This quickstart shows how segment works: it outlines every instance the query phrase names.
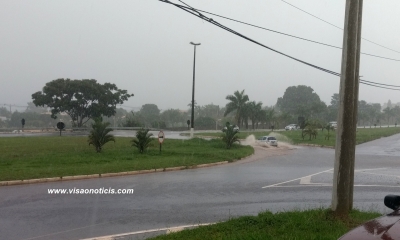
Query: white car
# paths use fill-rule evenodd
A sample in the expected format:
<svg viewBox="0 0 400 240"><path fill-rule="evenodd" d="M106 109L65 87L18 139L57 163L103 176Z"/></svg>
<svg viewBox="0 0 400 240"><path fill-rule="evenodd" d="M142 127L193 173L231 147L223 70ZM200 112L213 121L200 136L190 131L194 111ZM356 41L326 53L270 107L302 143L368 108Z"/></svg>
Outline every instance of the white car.
<svg viewBox="0 0 400 240"><path fill-rule="evenodd" d="M337 127L337 122L335 121L331 121L333 122L329 122L329 125L333 127L335 130Z"/></svg>
<svg viewBox="0 0 400 240"><path fill-rule="evenodd" d="M299 128L297 124L291 124L285 127L285 129L286 131L291 130L295 130Z"/></svg>
<svg viewBox="0 0 400 240"><path fill-rule="evenodd" d="M261 137L257 140L260 142L264 142L272 146L276 146L277 148L278 144L278 140L274 137L270 136L265 136Z"/></svg>

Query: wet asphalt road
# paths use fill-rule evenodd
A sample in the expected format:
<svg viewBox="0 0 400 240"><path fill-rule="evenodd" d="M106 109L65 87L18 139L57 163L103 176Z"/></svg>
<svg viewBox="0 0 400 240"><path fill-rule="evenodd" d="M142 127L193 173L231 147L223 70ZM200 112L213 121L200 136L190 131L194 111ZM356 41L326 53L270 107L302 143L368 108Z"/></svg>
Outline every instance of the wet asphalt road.
<svg viewBox="0 0 400 240"><path fill-rule="evenodd" d="M220 221L242 215L253 215L265 210L275 211L321 207L329 207L331 199L332 172L334 157L334 149L300 147L302 148L290 150L284 155L265 157L247 163L239 162L214 167L171 172L165 172L142 175L86 180L0 187L0 239L78 239L130 232L142 230ZM400 193L400 134L357 146L354 201L355 208L379 211L383 213L390 212L383 206L383 197L387 194ZM130 195L49 195L46 191L50 188L110 188L118 189L134 188L134 193ZM266 151L260 148L256 151Z"/></svg>

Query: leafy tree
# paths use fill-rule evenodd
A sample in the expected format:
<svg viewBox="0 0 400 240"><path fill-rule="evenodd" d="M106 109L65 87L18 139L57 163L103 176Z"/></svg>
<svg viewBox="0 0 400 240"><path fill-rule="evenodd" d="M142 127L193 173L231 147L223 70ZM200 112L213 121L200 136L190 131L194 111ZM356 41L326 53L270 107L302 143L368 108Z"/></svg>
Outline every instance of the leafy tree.
<svg viewBox="0 0 400 240"><path fill-rule="evenodd" d="M283 123L283 126L287 126L285 125L292 121L293 117L288 113L284 112L281 112L277 117L277 119L279 123ZM278 123L276 127L279 128L279 124Z"/></svg>
<svg viewBox="0 0 400 240"><path fill-rule="evenodd" d="M366 106L366 110L365 110L370 122L370 127L375 124L378 119L379 114L380 116L381 109L381 105L378 103L372 103L374 104L369 104Z"/></svg>
<svg viewBox="0 0 400 240"><path fill-rule="evenodd" d="M113 135L109 134L109 132L113 131L112 129L107 127L111 124L108 122L104 122L103 123L102 118L96 118L94 123L91 124L92 128L88 137L88 141L89 145L93 145L98 153L102 151L102 146L108 142L112 141L115 142L115 139Z"/></svg>
<svg viewBox="0 0 400 240"><path fill-rule="evenodd" d="M223 131L223 134L222 139L225 144L227 149L230 149L235 142L241 143L237 135L235 135L239 132L233 129L235 127L228 122L226 124L226 130Z"/></svg>
<svg viewBox="0 0 400 240"><path fill-rule="evenodd" d="M224 115L225 116L234 111L236 111L235 119L238 126L241 126L241 118L243 114L243 110L245 106L247 101L249 101L249 97L244 92L244 90L240 91L242 92L236 91L235 91L233 95L229 95L225 98L230 101L226 106L226 109Z"/></svg>
<svg viewBox="0 0 400 240"><path fill-rule="evenodd" d="M390 119L395 116L393 109L389 107L385 107L387 108L383 109L383 111L387 120L387 123L389 127L389 125Z"/></svg>
<svg viewBox="0 0 400 240"><path fill-rule="evenodd" d="M197 101L195 99L194 104L194 108L198 107ZM191 102L187 105L191 110L192 105L192 101L190 101Z"/></svg>
<svg viewBox="0 0 400 240"><path fill-rule="evenodd" d="M102 116L104 122L110 122L112 126L115 126L122 127L126 121L127 116L129 115L127 110L126 110L122 108L118 108L117 107L116 112L113 116L108 117L106 116Z"/></svg>
<svg viewBox="0 0 400 240"><path fill-rule="evenodd" d="M166 123L163 121L154 121L150 124L155 128L162 129L166 128Z"/></svg>
<svg viewBox="0 0 400 240"><path fill-rule="evenodd" d="M286 112L295 116L303 116L307 118L314 117L314 115L322 111L326 108L326 104L321 101L319 97L312 88L304 85L300 85L298 86L292 86L287 88L283 96L283 97L278 98L277 105L281 111Z"/></svg>
<svg viewBox="0 0 400 240"><path fill-rule="evenodd" d="M38 114L47 112L47 107L40 107L34 106L36 105L32 102L29 102L27 103L28 105L25 111L26 112L31 112L40 113Z"/></svg>
<svg viewBox="0 0 400 240"><path fill-rule="evenodd" d="M219 106L217 105L212 104L208 104L199 108L199 117L208 117L212 118L216 120L222 117L223 116L223 112L221 111Z"/></svg>
<svg viewBox="0 0 400 240"><path fill-rule="evenodd" d="M259 122L260 122L262 124L263 128L265 128L265 124L267 121L267 110L263 109L261 109L261 110L257 112L257 117L258 121L260 121L258 122L257 122L256 126L257 130L259 126L258 126Z"/></svg>
<svg viewBox="0 0 400 240"><path fill-rule="evenodd" d="M7 126L6 122L1 119L0 120L0 128L3 128Z"/></svg>
<svg viewBox="0 0 400 240"><path fill-rule="evenodd" d="M267 108L266 111L266 122L268 122L269 126L268 125L269 129L273 124L274 126L274 121L276 118L276 112L274 108Z"/></svg>
<svg viewBox="0 0 400 240"><path fill-rule="evenodd" d="M32 94L33 103L37 106L46 106L50 108L52 113L51 117L55 119L57 113L65 112L69 115L76 126L81 127L89 120L102 115L110 117L114 115L116 111L116 105L128 100L134 94L128 94L126 90L118 89L116 85L109 83L101 84L93 79L76 80L64 79L58 79L47 83L43 88L43 90Z"/></svg>
<svg viewBox="0 0 400 240"><path fill-rule="evenodd" d="M4 107L0 107L0 116L1 116L5 117L10 118L12 113L11 112L7 110L8 109Z"/></svg>
<svg viewBox="0 0 400 240"><path fill-rule="evenodd" d="M151 125L151 123L156 122L159 120L160 115L160 111L157 105L153 104L143 104L141 108L139 112L139 113L143 118L146 124L146 126ZM152 127L156 127L158 126L154 126Z"/></svg>
<svg viewBox="0 0 400 240"><path fill-rule="evenodd" d="M133 146L137 147L140 153L143 153L149 146L153 138L150 137L154 135L152 133L148 133L149 131L149 129L144 129L142 128L136 132L136 138L135 138L131 141Z"/></svg>
<svg viewBox="0 0 400 240"><path fill-rule="evenodd" d="M330 103L332 107L339 108L340 102L339 94L338 93L334 93L331 98L331 102Z"/></svg>
<svg viewBox="0 0 400 240"><path fill-rule="evenodd" d="M309 135L309 140L313 139L312 138L316 139L318 132L317 128L318 130L319 125L318 121L314 120L308 120L305 125L305 127L302 131L302 135L303 141L305 136Z"/></svg>
<svg viewBox="0 0 400 240"><path fill-rule="evenodd" d="M396 105L393 109L393 113L395 118L395 122L396 126L397 124L400 120L400 106L397 105L397 107Z"/></svg>
<svg viewBox="0 0 400 240"><path fill-rule="evenodd" d="M143 120L140 115L137 114L135 115L132 110L131 113L132 114L127 114L125 118L126 119L124 123L121 125L124 127L143 127L144 125Z"/></svg>
<svg viewBox="0 0 400 240"><path fill-rule="evenodd" d="M196 126L205 129L214 129L216 124L216 122L213 118L209 117L200 117L195 120Z"/></svg>
<svg viewBox="0 0 400 240"><path fill-rule="evenodd" d="M333 132L334 128L331 124L327 124L324 128L327 130L327 134L325 135L325 139L329 140L330 136L331 136L330 133L331 129Z"/></svg>
<svg viewBox="0 0 400 240"><path fill-rule="evenodd" d="M198 118L199 117L200 117L201 106L198 105L196 101L194 101L194 119ZM190 120L191 118L192 104L190 100L190 103L186 106L188 106L187 114L188 113Z"/></svg>
<svg viewBox="0 0 400 240"><path fill-rule="evenodd" d="M46 114L39 114L35 112L21 112L15 111L11 116L10 120L8 121L9 123L9 127L20 127L21 125L21 120L23 117L26 121L25 127L40 127L45 128L54 127L57 123L58 121L52 118L51 117L50 115ZM70 120L69 116L68 116L63 115L62 118L63 122L67 125L70 125ZM59 114L58 117L62 117Z"/></svg>
<svg viewBox="0 0 400 240"><path fill-rule="evenodd" d="M363 100L362 100L358 102L358 112L357 116L358 120L357 121L359 125L361 125L361 121L362 122L365 128L365 121L368 120L368 112L367 114L368 104Z"/></svg>
<svg viewBox="0 0 400 240"><path fill-rule="evenodd" d="M256 103L255 101L251 101L251 102L246 103L248 111L248 115L252 122L252 127L253 131L255 128L255 124L259 122L257 121L260 121L260 112L262 109L262 102L258 102Z"/></svg>
<svg viewBox="0 0 400 240"><path fill-rule="evenodd" d="M168 109L160 114L160 119L166 123L168 127L169 126L172 127L185 125L187 123L185 123L188 117L187 117L185 112L181 112L181 110L177 109Z"/></svg>

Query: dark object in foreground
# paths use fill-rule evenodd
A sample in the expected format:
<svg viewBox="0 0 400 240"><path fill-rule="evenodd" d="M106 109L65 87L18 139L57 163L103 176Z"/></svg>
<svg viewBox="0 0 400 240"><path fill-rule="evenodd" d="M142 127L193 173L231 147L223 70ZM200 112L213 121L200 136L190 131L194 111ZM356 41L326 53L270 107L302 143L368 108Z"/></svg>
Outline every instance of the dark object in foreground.
<svg viewBox="0 0 400 240"><path fill-rule="evenodd" d="M400 196L394 195L387 195L384 200L385 206L395 211L394 212L367 222L360 226L352 230L340 238L340 240L365 240L380 239L389 240L400 239L400 209L399 211L400 203Z"/></svg>

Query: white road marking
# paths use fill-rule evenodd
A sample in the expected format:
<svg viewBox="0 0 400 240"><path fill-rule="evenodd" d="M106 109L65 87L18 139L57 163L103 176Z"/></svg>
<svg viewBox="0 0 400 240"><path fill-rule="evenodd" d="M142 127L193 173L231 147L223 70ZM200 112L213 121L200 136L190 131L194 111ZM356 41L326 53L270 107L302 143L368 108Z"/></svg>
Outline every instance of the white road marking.
<svg viewBox="0 0 400 240"><path fill-rule="evenodd" d="M328 170L327 170L313 174L303 177L298 178L291 180L283 182L270 185L262 187L263 188L273 187L279 185L280 185L294 181L299 180L301 180L303 178L309 177L323 173L333 170L334 169L330 169Z"/></svg>
<svg viewBox="0 0 400 240"><path fill-rule="evenodd" d="M96 237L92 238L80 239L83 240L112 240L116 238L121 237L133 235L148 233L162 231L166 231L167 235L169 233L181 231L185 229L185 228L194 227L205 226L214 224L216 223L202 223L204 224L200 224L186 225L169 228L162 228L145 230L139 231L131 232L120 234L111 235Z"/></svg>
<svg viewBox="0 0 400 240"><path fill-rule="evenodd" d="M312 183L311 180L312 176L318 175L323 173L332 172L333 174L333 169L329 169L329 170L324 171L313 174L287 181L270 185L262 187L263 188L269 188L276 187L274 188L295 187L306 187L311 186L315 187L322 186L320 187L328 186L332 186L332 184L320 183ZM365 171L383 170L388 168L374 168L372 169L358 169L354 171L356 172L360 172L360 173L377 175L390 176L396 177L400 178L400 176L394 175L383 174L371 173ZM393 185L366 185L358 184L353 186L358 187L384 187L395 188L400 187L400 185L397 186ZM280 185L291 182L299 180L300 180L299 185L292 185L280 186Z"/></svg>
<svg viewBox="0 0 400 240"><path fill-rule="evenodd" d="M300 179L300 184L303 185L310 184L311 182L311 177L313 176L306 176L308 177L304 177Z"/></svg>

